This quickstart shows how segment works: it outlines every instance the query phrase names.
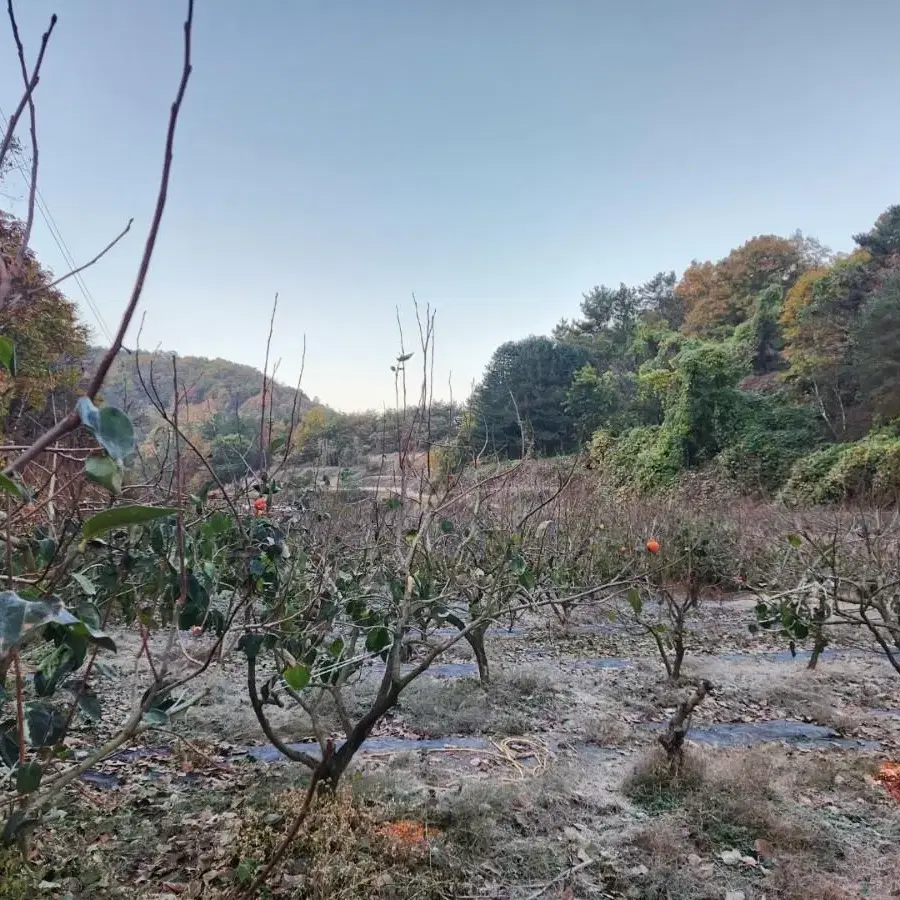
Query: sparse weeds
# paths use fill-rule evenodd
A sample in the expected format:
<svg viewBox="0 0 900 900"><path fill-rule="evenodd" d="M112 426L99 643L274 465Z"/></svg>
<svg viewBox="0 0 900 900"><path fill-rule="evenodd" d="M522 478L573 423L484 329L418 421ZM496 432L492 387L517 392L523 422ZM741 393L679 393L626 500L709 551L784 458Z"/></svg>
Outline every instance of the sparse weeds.
<svg viewBox="0 0 900 900"><path fill-rule="evenodd" d="M770 755L762 748L745 751L720 752L715 756L686 753L679 771L673 775L664 755L655 751L640 762L629 776L624 786L625 793L647 810L658 813L679 811L682 818L691 828L695 847L704 851L735 849L752 856L757 839L768 841L781 852L813 854L821 859L833 859L837 851L833 839L822 830L814 827L792 802L778 793L775 786L778 774Z"/></svg>
<svg viewBox="0 0 900 900"><path fill-rule="evenodd" d="M0 900L29 900L39 893L38 885L41 880L39 871L23 857L16 848L0 847Z"/></svg>
<svg viewBox="0 0 900 900"><path fill-rule="evenodd" d="M505 879L516 882L546 879L554 875L565 865L564 848L554 840L555 833L564 820L569 801L565 787L556 776L544 776L526 781L487 783L475 781L463 784L460 791L444 795L437 805L436 820L447 840L460 849L469 860L490 861L491 866L500 870Z"/></svg>
<svg viewBox="0 0 900 900"><path fill-rule="evenodd" d="M501 671L485 689L475 678L444 680L427 679L414 684L402 699L401 708L405 723L420 733L435 737L450 735L489 734L522 734L556 696L558 688L548 677L525 669L507 673Z"/></svg>
<svg viewBox="0 0 900 900"><path fill-rule="evenodd" d="M651 823L632 839L632 846L641 853L640 897L667 899L721 898L727 889L740 885L748 897L795 898L829 897L834 900L867 895L859 893L879 852L868 854L863 837L826 824L827 817L816 816L810 801L797 802L803 791L796 772L803 770L807 786L818 780L823 787L833 783L838 770L830 765L824 778L811 777L822 770L818 757L791 757L773 747L710 754L686 753L681 771L674 776L663 754L657 750L640 761L627 779L623 789L634 801L655 815ZM742 861L735 866L725 863L736 851ZM890 868L886 860L877 867L887 872ZM863 866L860 854L872 856Z"/></svg>
<svg viewBox="0 0 900 900"><path fill-rule="evenodd" d="M681 807L690 793L700 791L704 783L705 767L702 758L694 754L685 754L681 766L674 773L665 754L661 749L654 748L636 764L626 779L623 788L626 795L647 811L658 813L671 811Z"/></svg>

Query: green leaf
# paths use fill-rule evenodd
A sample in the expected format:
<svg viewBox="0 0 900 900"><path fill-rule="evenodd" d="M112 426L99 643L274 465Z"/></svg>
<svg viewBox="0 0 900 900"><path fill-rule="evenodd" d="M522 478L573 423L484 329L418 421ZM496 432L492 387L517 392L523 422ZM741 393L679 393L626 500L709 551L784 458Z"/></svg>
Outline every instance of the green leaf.
<svg viewBox="0 0 900 900"><path fill-rule="evenodd" d="M164 726L169 723L169 716L164 710L157 708L152 708L145 711L143 718L149 725Z"/></svg>
<svg viewBox="0 0 900 900"><path fill-rule="evenodd" d="M454 530L454 526L452 521L448 518L444 518L440 524L440 528L443 534L451 534Z"/></svg>
<svg viewBox="0 0 900 900"><path fill-rule="evenodd" d="M787 539L791 546L796 548L801 546L803 542L802 538L798 534L792 533L787 535Z"/></svg>
<svg viewBox="0 0 900 900"><path fill-rule="evenodd" d="M19 794L33 793L39 787L43 773L42 768L38 762L32 761L18 767L16 774L16 787Z"/></svg>
<svg viewBox="0 0 900 900"><path fill-rule="evenodd" d="M186 579L186 601L180 610L178 623L181 630L185 631L203 623L209 609L209 596L206 589L193 573L189 573ZM180 578L175 574L173 588L177 595L181 593Z"/></svg>
<svg viewBox="0 0 900 900"><path fill-rule="evenodd" d="M44 697L52 695L60 683L75 670L80 662L71 648L64 645L59 647L44 660L35 675L33 682L36 696Z"/></svg>
<svg viewBox="0 0 900 900"><path fill-rule="evenodd" d="M328 650L329 654L335 658L339 658L344 648L344 643L341 638L337 638L329 645Z"/></svg>
<svg viewBox="0 0 900 900"><path fill-rule="evenodd" d="M13 650L21 646L28 638L42 627L51 623L66 625L79 621L59 602L35 601L24 600L13 591L2 591L0 595L0 660Z"/></svg>
<svg viewBox="0 0 900 900"><path fill-rule="evenodd" d="M94 596L97 592L97 586L89 579L81 573L72 572L71 576L76 582L85 594L89 596Z"/></svg>
<svg viewBox="0 0 900 900"><path fill-rule="evenodd" d="M123 484L123 473L121 464L108 455L100 457L88 457L85 462L85 475L87 479L103 487L113 495L117 495L121 492Z"/></svg>
<svg viewBox="0 0 900 900"><path fill-rule="evenodd" d="M251 883L261 863L257 859L247 858L241 860L236 869L234 877L238 884L247 885Z"/></svg>
<svg viewBox="0 0 900 900"><path fill-rule="evenodd" d="M88 397L80 397L76 405L76 409L83 424L93 435L97 441L115 461L120 462L133 453L135 446L133 426L128 416L118 408L105 406L98 409Z"/></svg>
<svg viewBox="0 0 900 900"><path fill-rule="evenodd" d="M90 629L92 634L99 634L102 627L102 621L100 612L95 604L88 602L80 603L76 608L76 614L83 624Z"/></svg>
<svg viewBox="0 0 900 900"><path fill-rule="evenodd" d="M25 704L24 729L26 742L33 747L48 747L53 746L61 741L65 733L65 720L60 711L48 703L35 701Z"/></svg>
<svg viewBox="0 0 900 900"><path fill-rule="evenodd" d="M54 559L57 548L57 543L51 538L47 537L39 541L38 548L38 554L42 563L47 566Z"/></svg>
<svg viewBox="0 0 900 900"><path fill-rule="evenodd" d="M639 591L633 587L629 591L626 598L635 615L640 615L643 607L642 600Z"/></svg>
<svg viewBox="0 0 900 900"><path fill-rule="evenodd" d="M132 525L142 524L157 519L177 514L178 509L169 507L156 507L137 505L117 506L100 512L86 520L82 528L82 544L111 530Z"/></svg>
<svg viewBox="0 0 900 900"><path fill-rule="evenodd" d="M13 377L17 377L17 361L15 343L8 337L4 336L0 336L0 363L9 373Z"/></svg>
<svg viewBox="0 0 900 900"><path fill-rule="evenodd" d="M237 649L244 652L248 659L256 659L263 647L265 637L261 634L250 634L244 633L238 641Z"/></svg>
<svg viewBox="0 0 900 900"><path fill-rule="evenodd" d="M75 636L84 638L113 653L117 652L117 648L113 639L106 633L92 627L86 623L76 619L68 625L68 630Z"/></svg>
<svg viewBox="0 0 900 900"><path fill-rule="evenodd" d="M391 634L387 628L383 626L378 626L368 632L365 645L367 651L371 653L380 654L391 644L392 640Z"/></svg>
<svg viewBox="0 0 900 900"><path fill-rule="evenodd" d="M298 664L285 669L282 675L285 682L295 691L301 691L309 683L310 677L310 672L307 666Z"/></svg>
<svg viewBox="0 0 900 900"><path fill-rule="evenodd" d="M30 493L25 486L18 483L9 477L0 473L0 491L10 494L18 499L29 501L31 498Z"/></svg>
<svg viewBox="0 0 900 900"><path fill-rule="evenodd" d="M19 758L19 746L16 732L13 725L13 727L0 731L0 759L7 768L12 768L17 765Z"/></svg>

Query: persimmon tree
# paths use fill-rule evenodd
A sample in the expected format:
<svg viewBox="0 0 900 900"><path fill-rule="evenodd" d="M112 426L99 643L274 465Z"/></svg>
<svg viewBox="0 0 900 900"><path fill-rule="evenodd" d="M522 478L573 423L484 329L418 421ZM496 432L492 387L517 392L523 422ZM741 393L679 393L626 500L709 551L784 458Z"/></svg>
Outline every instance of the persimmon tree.
<svg viewBox="0 0 900 900"><path fill-rule="evenodd" d="M866 634L896 672L900 675L900 592L896 576L900 562L900 518L894 513L836 510L796 524L796 530L785 536L785 541L795 559L796 583L765 591L757 589L756 621L750 628L754 631L761 629L777 634L787 642L791 652L809 641L812 646L809 667L814 669L835 628Z"/></svg>
<svg viewBox="0 0 900 900"><path fill-rule="evenodd" d="M731 528L713 519L683 513L670 508L667 515L654 529L654 535L630 551L634 583L620 605L620 613L626 621L632 621L652 639L670 682L680 681L687 651L691 620L696 614L702 601L710 590L734 587L739 579L735 569L737 536Z"/></svg>
<svg viewBox="0 0 900 900"><path fill-rule="evenodd" d="M328 524L300 523L286 539L292 553L259 570L260 601L239 645L247 657L247 686L251 703L266 737L286 758L308 766L332 786L338 783L356 753L410 685L458 642L470 641L484 682L489 676L483 636L490 623L530 607L538 599L535 576L524 548L544 533L538 514L544 503L537 499L507 524L495 513L496 497L522 467L522 462L507 464L484 476L431 472L428 434L429 360L434 336L430 314L421 324L422 385L414 402L406 402L406 367L413 356L402 349L397 361L401 455L389 496L331 509ZM310 722L321 752L319 756L284 741L270 722L269 708L286 704ZM329 714L335 714L342 737L338 743L329 726ZM345 517L342 524L330 527L337 516ZM366 697L366 684L375 694Z"/></svg>

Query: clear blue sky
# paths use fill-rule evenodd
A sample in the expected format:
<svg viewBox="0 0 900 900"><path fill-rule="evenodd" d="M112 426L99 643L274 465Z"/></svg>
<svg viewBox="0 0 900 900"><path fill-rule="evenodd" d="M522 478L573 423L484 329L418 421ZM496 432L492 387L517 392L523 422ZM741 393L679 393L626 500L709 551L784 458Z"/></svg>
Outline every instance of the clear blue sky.
<svg viewBox="0 0 900 900"><path fill-rule="evenodd" d="M436 395L446 395L450 370L457 399L464 397L499 343L548 330L562 317L576 314L582 293L596 283L640 282L661 269L683 270L692 258L718 258L753 234L802 230L841 250L887 206L900 201L899 2L895 0L619 0L344 0L197 0L193 75L179 128L169 206L143 302L146 345L261 365L272 296L282 296L273 348L286 382L297 377L302 333L308 338L305 389L341 410L379 406L393 397L390 363L397 350L395 305L412 331L411 293L437 309ZM19 21L33 57L50 12L61 14L37 93L43 195L77 261L91 257L134 215L134 236L84 277L104 319L113 328L132 282L155 196L168 108L178 81L183 1L18 0ZM0 108L8 115L20 96L11 38L2 33ZM66 269L40 218L32 244L49 267ZM78 289L69 293L99 333ZM23 193L14 175L6 190Z"/></svg>

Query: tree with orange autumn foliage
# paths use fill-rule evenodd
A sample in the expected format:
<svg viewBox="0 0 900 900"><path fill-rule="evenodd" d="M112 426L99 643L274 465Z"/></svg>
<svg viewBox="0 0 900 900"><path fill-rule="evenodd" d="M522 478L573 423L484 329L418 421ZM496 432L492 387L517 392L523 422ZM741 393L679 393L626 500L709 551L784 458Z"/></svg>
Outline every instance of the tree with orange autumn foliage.
<svg viewBox="0 0 900 900"><path fill-rule="evenodd" d="M16 349L17 364L15 374L0 369L0 429L6 436L29 437L40 420L40 414L51 405L51 397L55 396L61 409L68 409L70 404L61 395L73 389L81 376L81 363L86 350L87 329L78 321L76 308L59 290L52 286L53 276L40 263L29 247L24 254L21 272L15 281L9 301L0 306L0 334L12 341ZM12 262L23 240L24 226L19 220L0 210L0 251L7 266Z"/></svg>
<svg viewBox="0 0 900 900"><path fill-rule="evenodd" d="M684 303L685 313L684 331L689 334L714 335L724 328L731 328L746 320L753 312L755 298L762 290L773 285L788 289L801 273L808 255L804 249L804 239L797 235L786 239L773 235L762 235L753 238L733 250L723 259L716 263L695 261L688 267L675 291Z"/></svg>

